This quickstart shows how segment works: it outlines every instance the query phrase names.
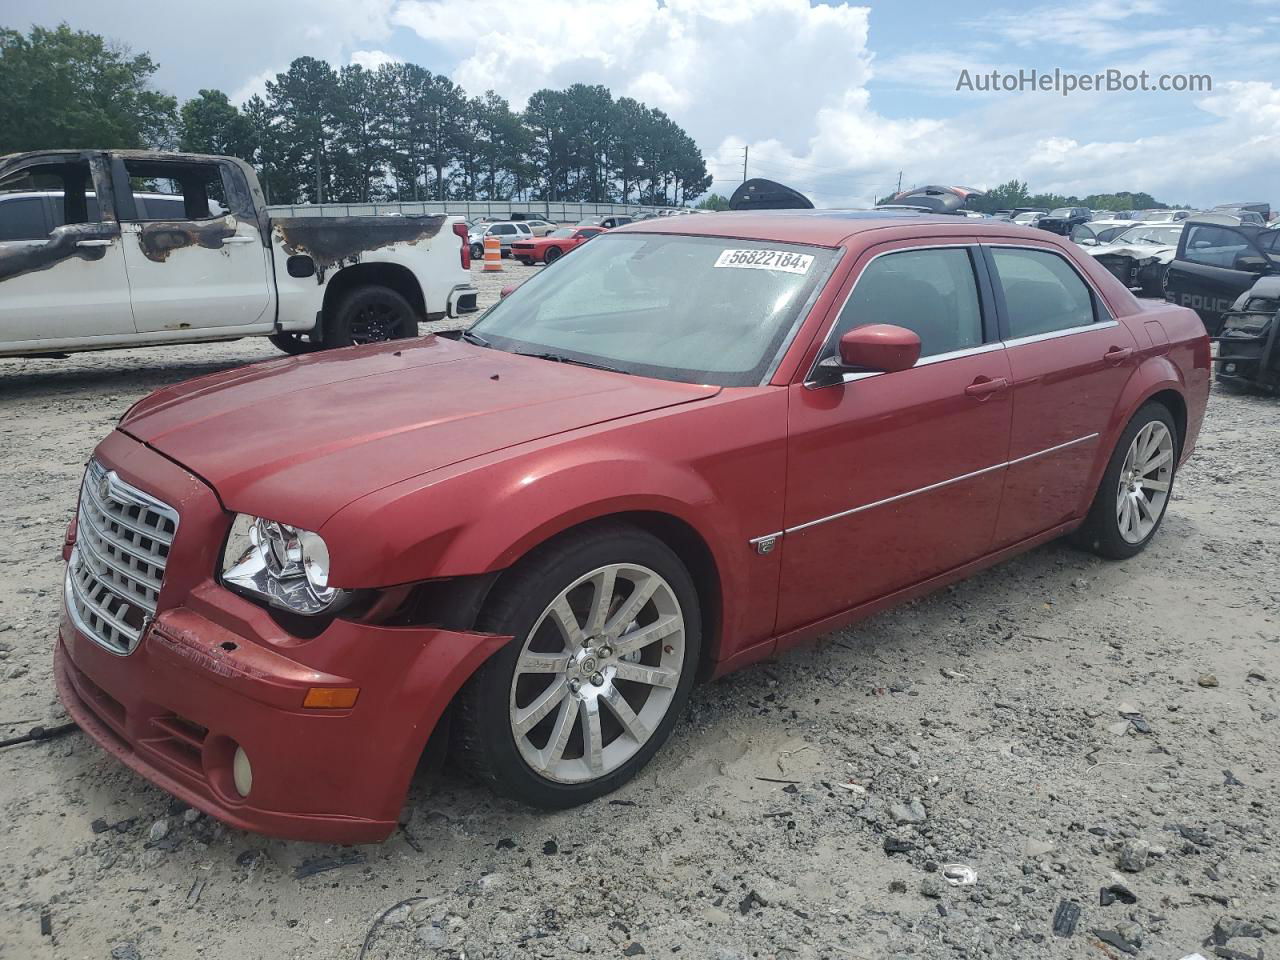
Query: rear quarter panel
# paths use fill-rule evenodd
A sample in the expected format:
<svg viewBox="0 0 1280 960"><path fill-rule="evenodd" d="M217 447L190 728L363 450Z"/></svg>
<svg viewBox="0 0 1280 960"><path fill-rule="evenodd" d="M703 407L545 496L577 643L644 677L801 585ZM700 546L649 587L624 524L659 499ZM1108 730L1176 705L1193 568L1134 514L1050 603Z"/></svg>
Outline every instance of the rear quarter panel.
<svg viewBox="0 0 1280 960"><path fill-rule="evenodd" d="M429 314L446 312L449 294L455 286L470 283L470 273L461 267L460 250L461 241L451 230L455 218L437 216L425 217L334 217L314 216L306 217L272 217L271 240L278 294L280 327L286 330L311 329L324 302L325 286L342 270L356 264L385 263L404 267L417 278ZM296 278L289 275L286 262L294 255L310 256L317 267L314 276Z"/></svg>

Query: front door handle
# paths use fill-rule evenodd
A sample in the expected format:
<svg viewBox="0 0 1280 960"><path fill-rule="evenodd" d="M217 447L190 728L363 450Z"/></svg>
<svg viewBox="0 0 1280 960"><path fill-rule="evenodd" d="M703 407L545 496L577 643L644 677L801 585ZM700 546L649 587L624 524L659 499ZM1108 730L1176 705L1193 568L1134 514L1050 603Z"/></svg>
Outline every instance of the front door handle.
<svg viewBox="0 0 1280 960"><path fill-rule="evenodd" d="M1133 348L1129 347L1111 347L1104 355L1104 360L1113 363L1120 363L1132 356L1133 352Z"/></svg>
<svg viewBox="0 0 1280 960"><path fill-rule="evenodd" d="M237 235L232 235L221 240L222 245L233 243L249 243L258 242L258 238L249 236Z"/></svg>
<svg viewBox="0 0 1280 960"><path fill-rule="evenodd" d="M94 248L110 246L113 241L110 239L85 239L76 242L76 246L80 248Z"/></svg>
<svg viewBox="0 0 1280 960"><path fill-rule="evenodd" d="M1007 378L994 378L980 377L964 389L965 394L974 398L984 399L996 393L1006 390L1009 385Z"/></svg>

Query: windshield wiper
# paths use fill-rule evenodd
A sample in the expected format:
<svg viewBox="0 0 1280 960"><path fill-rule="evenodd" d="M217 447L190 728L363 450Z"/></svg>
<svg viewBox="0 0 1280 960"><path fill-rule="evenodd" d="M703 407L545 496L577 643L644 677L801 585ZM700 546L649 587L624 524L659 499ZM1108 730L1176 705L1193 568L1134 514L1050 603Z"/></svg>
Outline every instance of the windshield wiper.
<svg viewBox="0 0 1280 960"><path fill-rule="evenodd" d="M492 346L487 340L468 329L462 332L462 339L479 346L486 347Z"/></svg>
<svg viewBox="0 0 1280 960"><path fill-rule="evenodd" d="M577 365L617 373L626 373L626 371L619 368L596 362L575 358L560 354L550 352L538 353L516 351L517 355L529 357L556 362Z"/></svg>

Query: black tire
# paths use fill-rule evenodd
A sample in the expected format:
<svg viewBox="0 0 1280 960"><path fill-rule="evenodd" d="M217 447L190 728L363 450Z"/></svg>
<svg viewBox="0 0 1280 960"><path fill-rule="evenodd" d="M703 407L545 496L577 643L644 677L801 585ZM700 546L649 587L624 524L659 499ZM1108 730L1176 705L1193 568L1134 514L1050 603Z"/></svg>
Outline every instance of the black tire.
<svg viewBox="0 0 1280 960"><path fill-rule="evenodd" d="M514 636L514 640L484 663L458 697L453 729L455 755L476 777L501 794L538 807L560 809L579 805L615 790L631 779L663 745L686 705L699 661L701 638L699 597L690 575L676 554L660 540L630 525L610 522L559 538L533 552L500 578L477 623L477 630ZM542 776L521 757L508 713L516 665L528 634L557 595L574 581L597 568L612 563L638 563L659 574L673 590L684 619L684 650L680 677L664 717L634 755L606 775L585 782L563 783Z"/></svg>
<svg viewBox="0 0 1280 960"><path fill-rule="evenodd" d="M470 249L470 256L472 260L482 260L484 252L484 248L482 244L478 243L472 243Z"/></svg>
<svg viewBox="0 0 1280 960"><path fill-rule="evenodd" d="M417 320L413 308L403 296L391 288L379 285L369 285L356 288L347 294L324 319L324 348L333 348L405 338L417 335Z"/></svg>
<svg viewBox="0 0 1280 960"><path fill-rule="evenodd" d="M526 266L533 266L533 260L527 257L517 257L518 261L522 264Z"/></svg>
<svg viewBox="0 0 1280 960"><path fill-rule="evenodd" d="M1076 544L1105 558L1118 560L1131 558L1143 550L1159 530L1170 499L1180 450L1176 424L1170 410L1163 403L1151 402L1143 406L1133 417L1122 433L1110 458L1086 520L1072 537ZM1169 477L1169 495L1161 505L1153 527L1140 542L1130 542L1122 536L1117 518L1120 476L1128 451L1136 436L1145 426L1154 421L1163 423L1173 441L1172 472Z"/></svg>
<svg viewBox="0 0 1280 960"><path fill-rule="evenodd" d="M546 251L544 257L546 263L549 264L553 263L563 255L563 251L557 246L551 246Z"/></svg>
<svg viewBox="0 0 1280 960"><path fill-rule="evenodd" d="M321 345L308 338L304 334L295 332L281 332L269 336L270 342L286 354L295 355L306 354L321 349Z"/></svg>

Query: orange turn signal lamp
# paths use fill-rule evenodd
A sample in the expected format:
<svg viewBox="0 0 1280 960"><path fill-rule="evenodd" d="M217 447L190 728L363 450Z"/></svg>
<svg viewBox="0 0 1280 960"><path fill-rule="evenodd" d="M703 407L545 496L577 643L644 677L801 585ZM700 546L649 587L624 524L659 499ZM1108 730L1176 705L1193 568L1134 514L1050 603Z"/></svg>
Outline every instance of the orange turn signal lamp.
<svg viewBox="0 0 1280 960"><path fill-rule="evenodd" d="M359 688L349 687L314 687L309 689L304 698L303 707L314 709L346 709L354 706L359 694Z"/></svg>

